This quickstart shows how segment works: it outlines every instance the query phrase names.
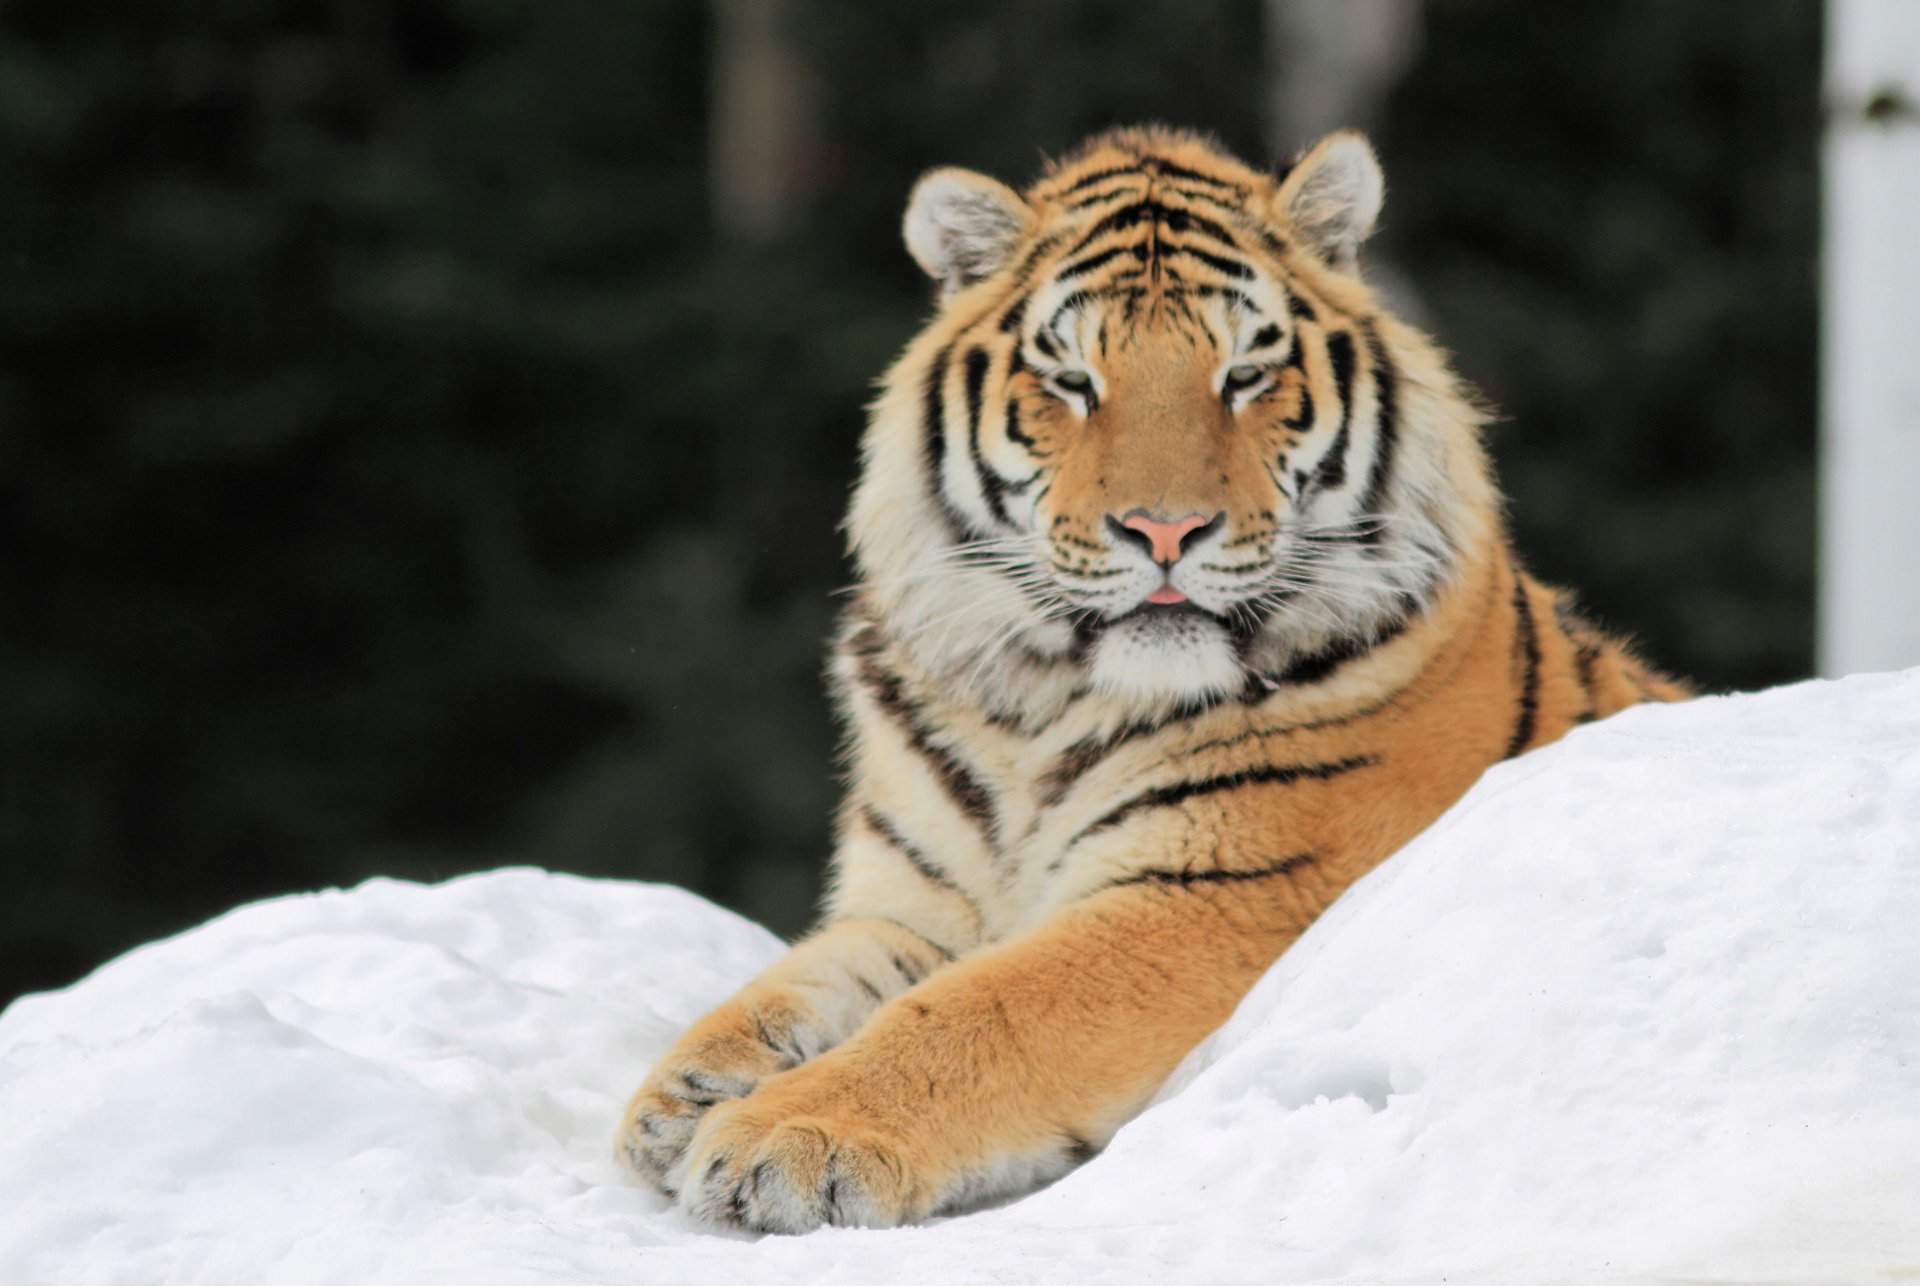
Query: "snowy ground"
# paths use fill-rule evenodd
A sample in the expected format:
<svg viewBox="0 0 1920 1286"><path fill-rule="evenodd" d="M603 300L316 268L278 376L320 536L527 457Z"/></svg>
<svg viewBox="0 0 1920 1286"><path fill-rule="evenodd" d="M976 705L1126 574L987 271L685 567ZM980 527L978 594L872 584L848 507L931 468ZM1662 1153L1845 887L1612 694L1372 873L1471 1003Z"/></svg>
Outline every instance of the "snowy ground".
<svg viewBox="0 0 1920 1286"><path fill-rule="evenodd" d="M390 882L245 907L179 938L138 950L67 991L21 1000L0 1017L0 1283L927 1283L1649 1279L1911 1281L1920 1273L1920 670L1629 713L1493 771L1444 821L1338 903L1104 1155L1051 1189L1008 1207L923 1228L753 1240L701 1230L615 1172L608 1143L617 1106L678 1029L779 952L772 936L683 892L513 870L426 887Z"/></svg>

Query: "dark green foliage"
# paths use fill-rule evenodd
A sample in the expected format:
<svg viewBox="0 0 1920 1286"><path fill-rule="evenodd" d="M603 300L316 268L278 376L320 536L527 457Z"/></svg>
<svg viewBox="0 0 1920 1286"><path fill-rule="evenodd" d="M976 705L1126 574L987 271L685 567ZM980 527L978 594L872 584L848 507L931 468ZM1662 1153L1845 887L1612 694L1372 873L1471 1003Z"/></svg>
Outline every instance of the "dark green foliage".
<svg viewBox="0 0 1920 1286"><path fill-rule="evenodd" d="M1419 287L1433 328L1503 416L1491 439L1523 553L1541 576L1577 588L1595 616L1639 636L1650 658L1711 688L1748 688L1802 676L1811 668L1815 517L1818 72L1821 7L1806 0L1637 0L1623 4L1447 4L1434 16L1423 58L1399 92L1385 139L1390 188L1383 240Z"/></svg>
<svg viewBox="0 0 1920 1286"><path fill-rule="evenodd" d="M753 252L715 243L706 206L707 17L703 6L662 0L455 0L104 4L19 0L0 14L0 840L0 994L62 982L109 954L250 897L387 873L432 878L506 861L682 882L792 931L812 906L834 798L833 735L817 674L843 566L836 529L869 385L927 310L927 288L897 243L899 207L920 168L954 161L1020 181L1091 129L1150 117L1207 127L1256 156L1262 67L1255 0L813 5L799 35L822 92L818 187L790 245ZM1719 686L1763 683L1805 671L1810 643L1817 21L1812 2L1440 4L1381 142L1392 181L1384 243L1422 292L1436 328L1510 418L1495 439L1528 555L1668 663Z"/></svg>

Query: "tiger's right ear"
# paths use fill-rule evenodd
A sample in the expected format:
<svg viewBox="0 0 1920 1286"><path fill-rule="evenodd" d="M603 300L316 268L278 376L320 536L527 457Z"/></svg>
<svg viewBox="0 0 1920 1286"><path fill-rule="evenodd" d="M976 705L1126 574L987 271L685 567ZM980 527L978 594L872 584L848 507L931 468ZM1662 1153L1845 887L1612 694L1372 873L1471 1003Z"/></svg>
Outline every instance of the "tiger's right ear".
<svg viewBox="0 0 1920 1286"><path fill-rule="evenodd" d="M943 297L980 281L1004 266L1038 216L1012 188L985 175L959 168L943 168L928 172L918 181L910 197L903 224L904 239L914 258L928 274L940 282Z"/></svg>
<svg viewBox="0 0 1920 1286"><path fill-rule="evenodd" d="M1372 231L1382 205L1384 183L1379 163L1364 134L1345 128L1332 133L1303 154L1288 171L1275 196L1275 209L1301 236L1311 250L1339 271L1351 273L1356 269L1358 247Z"/></svg>

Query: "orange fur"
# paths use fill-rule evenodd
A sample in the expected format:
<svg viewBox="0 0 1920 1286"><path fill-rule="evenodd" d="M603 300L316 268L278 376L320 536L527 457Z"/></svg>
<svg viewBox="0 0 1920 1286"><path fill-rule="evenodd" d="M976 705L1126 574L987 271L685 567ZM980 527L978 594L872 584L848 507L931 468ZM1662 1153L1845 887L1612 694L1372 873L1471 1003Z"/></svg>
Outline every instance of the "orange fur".
<svg viewBox="0 0 1920 1286"><path fill-rule="evenodd" d="M1428 340L1385 313L1351 267L1378 203L1379 175L1357 135L1335 135L1281 177L1257 173L1192 135L1127 130L1095 141L1020 196L985 177L937 171L908 213L908 243L947 291L944 307L891 373L874 415L850 524L866 584L837 647L833 674L850 728L851 779L825 926L687 1035L652 1071L624 1118L620 1151L634 1169L705 1219L765 1230L898 1223L1047 1180L1096 1151L1342 890L1425 828L1493 764L1637 701L1685 696L1521 570L1508 544L1478 434L1480 415ZM1139 514L1195 543L1134 540Z"/></svg>

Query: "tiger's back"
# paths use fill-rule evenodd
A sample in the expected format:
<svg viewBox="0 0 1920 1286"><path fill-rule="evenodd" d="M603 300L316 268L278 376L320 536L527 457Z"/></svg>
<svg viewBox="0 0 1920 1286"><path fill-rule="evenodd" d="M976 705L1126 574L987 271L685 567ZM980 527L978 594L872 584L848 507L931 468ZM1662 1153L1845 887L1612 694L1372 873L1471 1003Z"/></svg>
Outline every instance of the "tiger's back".
<svg viewBox="0 0 1920 1286"><path fill-rule="evenodd" d="M635 1098L622 1146L632 1166L708 1218L767 1229L901 1221L1051 1177L1099 1147L1326 904L1441 814L1487 767L1636 701L1685 695L1522 571L1509 545L1479 434L1481 415L1428 340L1384 311L1355 268L1382 191L1373 154L1356 134L1333 135L1281 176L1260 174L1192 135L1140 129L1097 138L1022 194L967 171L933 171L916 190L905 226L910 249L943 287L942 310L893 368L874 410L848 524L863 584L836 646L832 677L850 732L850 780L823 929L686 1037Z"/></svg>

